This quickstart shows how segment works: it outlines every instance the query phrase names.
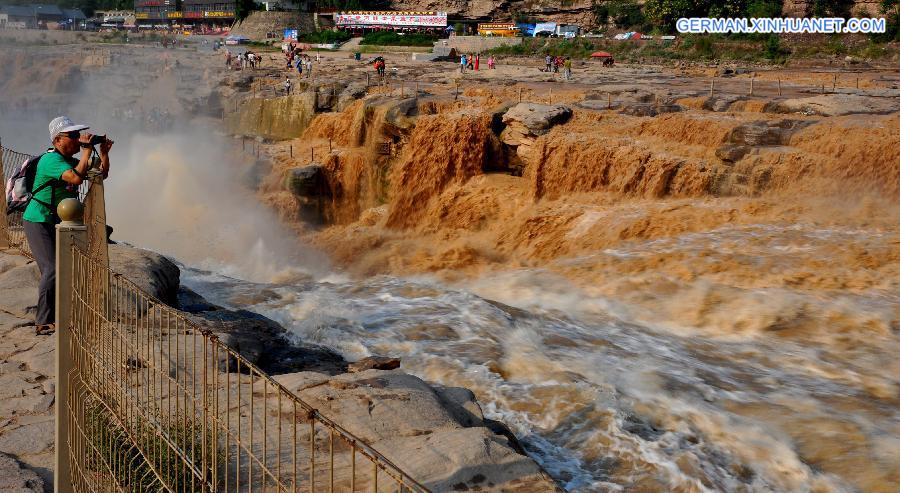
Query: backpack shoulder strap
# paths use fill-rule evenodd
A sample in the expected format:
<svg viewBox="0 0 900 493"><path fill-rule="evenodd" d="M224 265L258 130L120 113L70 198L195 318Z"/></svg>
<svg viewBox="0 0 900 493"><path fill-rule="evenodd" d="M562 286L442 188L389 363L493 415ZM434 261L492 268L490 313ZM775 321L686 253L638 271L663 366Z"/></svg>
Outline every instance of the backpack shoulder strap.
<svg viewBox="0 0 900 493"><path fill-rule="evenodd" d="M54 178L51 178L35 189L31 191L32 196L44 189L48 187L57 188L57 182L62 181ZM37 167L40 163L40 159L44 157L47 154L51 153L58 152L55 148L50 148L43 154L37 156L37 160L34 164L34 171L35 177L37 172ZM37 202L42 203L42 202L35 199Z"/></svg>

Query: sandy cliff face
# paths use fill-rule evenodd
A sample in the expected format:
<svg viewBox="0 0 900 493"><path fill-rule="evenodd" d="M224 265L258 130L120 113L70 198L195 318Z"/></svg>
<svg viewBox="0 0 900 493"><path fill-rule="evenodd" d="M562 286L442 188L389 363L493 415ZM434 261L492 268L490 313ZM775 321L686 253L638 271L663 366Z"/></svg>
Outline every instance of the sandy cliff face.
<svg viewBox="0 0 900 493"><path fill-rule="evenodd" d="M393 10L423 10L447 12L451 17L478 20L510 21L518 14L526 15L542 21L575 24L585 28L596 27L592 9L594 1L588 0L542 0L538 1L508 0L497 2L482 0L428 0L421 2L406 0L396 0L390 3ZM783 15L793 17L803 17L811 15L813 2L808 0L784 0ZM851 12L855 15L868 15L875 16L880 14L880 0L854 0Z"/></svg>
<svg viewBox="0 0 900 493"><path fill-rule="evenodd" d="M783 3L783 15L791 17L806 17L811 15L814 2L809 0L785 0ZM878 16L881 12L881 2L878 0L853 0L853 5L850 10L853 15L862 16Z"/></svg>
<svg viewBox="0 0 900 493"><path fill-rule="evenodd" d="M391 7L396 10L418 10L443 11L453 18L460 18L478 20L511 21L516 14L528 15L543 21L576 24L584 27L593 26L592 2L588 0L563 1L555 0L535 2L519 0L508 0L497 2L482 0L428 0L421 2L407 0L391 1Z"/></svg>

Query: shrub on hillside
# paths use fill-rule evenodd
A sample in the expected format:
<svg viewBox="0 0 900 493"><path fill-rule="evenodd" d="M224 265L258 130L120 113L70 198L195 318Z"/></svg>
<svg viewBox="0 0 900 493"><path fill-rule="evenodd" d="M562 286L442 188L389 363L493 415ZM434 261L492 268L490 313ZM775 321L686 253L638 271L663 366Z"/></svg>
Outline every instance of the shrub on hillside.
<svg viewBox="0 0 900 493"><path fill-rule="evenodd" d="M337 31L323 30L304 34L299 36L298 40L303 42L316 44L341 43L345 42L351 38L351 35L345 31Z"/></svg>

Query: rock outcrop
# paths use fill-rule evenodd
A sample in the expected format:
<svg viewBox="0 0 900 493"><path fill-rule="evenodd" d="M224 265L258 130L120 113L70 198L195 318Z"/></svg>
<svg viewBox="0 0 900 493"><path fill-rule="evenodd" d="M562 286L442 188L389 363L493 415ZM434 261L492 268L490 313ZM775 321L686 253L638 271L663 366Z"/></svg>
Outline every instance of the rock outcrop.
<svg viewBox="0 0 900 493"><path fill-rule="evenodd" d="M22 468L18 461L5 454L0 453L0 491L7 493L43 493L44 489L44 481L35 473L28 469Z"/></svg>
<svg viewBox="0 0 900 493"><path fill-rule="evenodd" d="M314 163L309 165L295 168L288 171L285 177L285 188L295 196L307 198L323 196L328 195L327 184L325 177L323 165Z"/></svg>
<svg viewBox="0 0 900 493"><path fill-rule="evenodd" d="M269 139L291 139L300 136L315 115L318 99L316 90L308 90L294 95L268 99L260 98L251 98L246 100L239 106L237 111L227 113L225 119L226 127L229 133L243 135L256 135Z"/></svg>
<svg viewBox="0 0 900 493"><path fill-rule="evenodd" d="M284 29L294 28L306 33L316 31L313 14L301 12L255 11L242 21L237 21L231 31L231 34L244 36L254 39L267 39L267 33L274 31L281 33Z"/></svg>
<svg viewBox="0 0 900 493"><path fill-rule="evenodd" d="M173 262L164 256L150 251L119 244L110 244L109 249L110 269L115 272L121 274L150 295L172 306L176 305L180 283L180 270Z"/></svg>
<svg viewBox="0 0 900 493"><path fill-rule="evenodd" d="M881 0L852 0L846 3L847 9L847 13L862 17L874 16L881 12ZM811 0L784 0L782 10L783 15L787 17L808 17L813 13L813 9L815 2Z"/></svg>
<svg viewBox="0 0 900 493"><path fill-rule="evenodd" d="M228 102L224 103L225 115L224 119L227 131L232 134L259 137L265 139L278 140L298 138L305 131L317 113L346 109L355 101L365 96L368 91L364 83L350 83L340 82L312 84L301 80L297 82L292 95L266 98L258 97L242 99L241 93L247 93L254 90L268 90L272 87L259 82L263 78L250 76L236 76L212 95L207 100L236 98L242 101L238 104ZM219 102L214 104L223 105Z"/></svg>
<svg viewBox="0 0 900 493"><path fill-rule="evenodd" d="M534 161L533 148L536 139L545 134L555 125L565 123L572 115L572 111L569 107L561 105L546 105L534 103L519 103L504 114L501 120L505 126L501 133L500 138L503 143L514 148L519 157L526 163Z"/></svg>
<svg viewBox="0 0 900 493"><path fill-rule="evenodd" d="M900 111L900 98L894 97L870 97L853 94L829 94L805 98L797 98L780 101L774 104L772 111L782 113L800 113L808 115L835 116L841 116L851 114L887 114Z"/></svg>
<svg viewBox="0 0 900 493"><path fill-rule="evenodd" d="M285 189L291 193L297 205L297 215L303 220L312 224L320 224L324 222L325 209L332 196L324 167L316 162L309 165L290 169L285 174L284 183Z"/></svg>
<svg viewBox="0 0 900 493"><path fill-rule="evenodd" d="M276 376L277 380L327 416L333 419L386 455L394 463L403 464L407 472L433 491L533 491L547 492L562 491L532 460L516 452L514 445L503 435L494 433L488 426L474 395L468 389L431 386L417 377L397 371L372 370L332 376L312 372L303 372Z"/></svg>

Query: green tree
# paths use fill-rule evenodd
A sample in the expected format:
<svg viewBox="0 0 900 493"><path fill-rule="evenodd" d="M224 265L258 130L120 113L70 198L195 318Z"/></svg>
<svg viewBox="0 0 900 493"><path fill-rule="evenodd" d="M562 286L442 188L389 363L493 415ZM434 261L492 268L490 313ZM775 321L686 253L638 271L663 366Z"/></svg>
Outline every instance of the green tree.
<svg viewBox="0 0 900 493"><path fill-rule="evenodd" d="M765 18L780 17L783 8L783 4L781 1L773 0L754 0L749 3L746 9L746 13L748 17L757 18Z"/></svg>
<svg viewBox="0 0 900 493"><path fill-rule="evenodd" d="M598 3L596 1L592 3L592 12L594 17L594 21L596 25L601 26L606 26L609 22L609 9L608 2L602 1Z"/></svg>
<svg viewBox="0 0 900 493"><path fill-rule="evenodd" d="M854 0L814 0L812 3L812 12L815 17L850 17L850 11L854 4Z"/></svg>
<svg viewBox="0 0 900 493"><path fill-rule="evenodd" d="M644 7L644 12L648 19L656 25L670 29L673 28L677 19L684 17L691 17L697 10L700 6L696 3L689 0L647 0ZM704 12L708 11L708 5Z"/></svg>
<svg viewBox="0 0 900 493"><path fill-rule="evenodd" d="M603 0L593 4L593 10L595 21L598 25L606 25L611 22L618 28L640 27L647 21L639 4L634 0Z"/></svg>
<svg viewBox="0 0 900 493"><path fill-rule="evenodd" d="M776 60L780 58L785 54L784 50L781 46L780 42L780 38L775 34L769 34L765 42L764 47L765 58L773 60Z"/></svg>
<svg viewBox="0 0 900 493"><path fill-rule="evenodd" d="M242 20L249 16L253 11L260 10L262 6L261 4L258 4L252 0L237 0L235 7L235 16L237 20Z"/></svg>
<svg viewBox="0 0 900 493"><path fill-rule="evenodd" d="M881 7L881 13L886 20L886 32L871 34L870 39L876 42L881 42L900 41L900 0L882 0Z"/></svg>

